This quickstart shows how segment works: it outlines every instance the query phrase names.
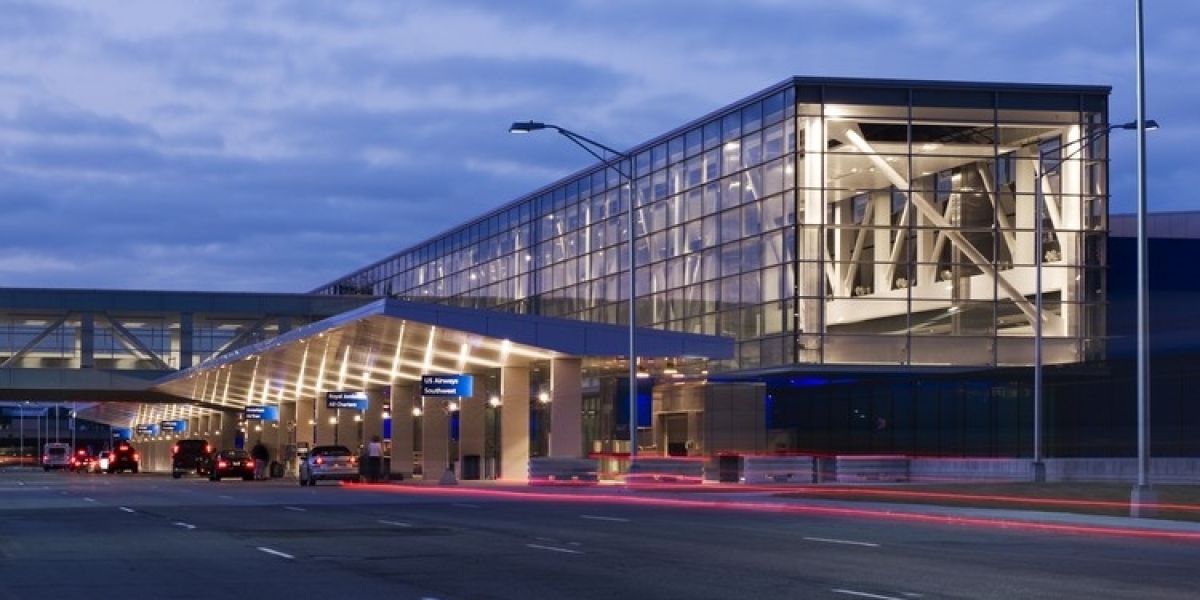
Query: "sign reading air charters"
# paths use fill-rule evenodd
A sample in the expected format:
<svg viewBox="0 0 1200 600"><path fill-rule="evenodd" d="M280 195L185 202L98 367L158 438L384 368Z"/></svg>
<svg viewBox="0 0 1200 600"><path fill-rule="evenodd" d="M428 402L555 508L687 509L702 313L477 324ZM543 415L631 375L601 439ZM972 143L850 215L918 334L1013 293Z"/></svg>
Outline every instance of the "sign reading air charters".
<svg viewBox="0 0 1200 600"><path fill-rule="evenodd" d="M471 397L473 393L473 376L462 374L443 374L439 375L421 375L421 396L449 397Z"/></svg>
<svg viewBox="0 0 1200 600"><path fill-rule="evenodd" d="M326 406L330 409L348 409L364 411L368 408L368 397L366 391L331 391L326 393Z"/></svg>
<svg viewBox="0 0 1200 600"><path fill-rule="evenodd" d="M246 406L243 412L243 419L250 420L279 421L279 410L277 406Z"/></svg>

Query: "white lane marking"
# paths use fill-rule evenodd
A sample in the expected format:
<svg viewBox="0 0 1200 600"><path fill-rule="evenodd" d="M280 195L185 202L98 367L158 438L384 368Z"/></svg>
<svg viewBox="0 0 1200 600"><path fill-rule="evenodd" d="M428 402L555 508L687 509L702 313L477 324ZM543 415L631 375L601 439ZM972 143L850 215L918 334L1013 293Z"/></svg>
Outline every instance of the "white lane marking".
<svg viewBox="0 0 1200 600"><path fill-rule="evenodd" d="M377 522L381 524L389 525L399 527L411 527L411 525L407 523L400 522L387 520L378 520Z"/></svg>
<svg viewBox="0 0 1200 600"><path fill-rule="evenodd" d="M564 548L550 546L546 546L537 544L525 544L529 548L545 550L563 553L576 554L582 554L582 552L580 551Z"/></svg>
<svg viewBox="0 0 1200 600"><path fill-rule="evenodd" d="M591 515L580 515L580 518L584 519L601 521L618 522L630 522L631 520L627 518L611 517Z"/></svg>
<svg viewBox="0 0 1200 600"><path fill-rule="evenodd" d="M286 510L289 510L299 512L306 512L306 509L300 507L290 506L286 506L282 507Z"/></svg>
<svg viewBox="0 0 1200 600"><path fill-rule="evenodd" d="M453 506L463 508L480 508L480 505L464 503L455 503L451 505Z"/></svg>
<svg viewBox="0 0 1200 600"><path fill-rule="evenodd" d="M284 558L289 559L294 559L294 556L289 554L268 548L264 547L256 547L259 551Z"/></svg>
<svg viewBox="0 0 1200 600"><path fill-rule="evenodd" d="M92 498L88 497L86 497L82 499L86 502L96 502L96 500Z"/></svg>
<svg viewBox="0 0 1200 600"><path fill-rule="evenodd" d="M853 596L873 599L878 600L905 600L904 598L895 596L888 596L843 589L831 589L831 592Z"/></svg>
<svg viewBox="0 0 1200 600"><path fill-rule="evenodd" d="M805 537L802 539L809 541L827 543L858 546L871 547L879 547L881 544L876 543L848 540L814 537Z"/></svg>
<svg viewBox="0 0 1200 600"><path fill-rule="evenodd" d="M232 500L233 498L233 496L227 495L220 495L217 497L221 499Z"/></svg>
<svg viewBox="0 0 1200 600"><path fill-rule="evenodd" d="M196 528L196 526L188 523L182 522L174 522L173 525L174 525L185 528L191 530Z"/></svg>
<svg viewBox="0 0 1200 600"><path fill-rule="evenodd" d="M123 507L119 507L119 509L125 512L129 513L133 513L137 512L133 509L127 507L121 506Z"/></svg>

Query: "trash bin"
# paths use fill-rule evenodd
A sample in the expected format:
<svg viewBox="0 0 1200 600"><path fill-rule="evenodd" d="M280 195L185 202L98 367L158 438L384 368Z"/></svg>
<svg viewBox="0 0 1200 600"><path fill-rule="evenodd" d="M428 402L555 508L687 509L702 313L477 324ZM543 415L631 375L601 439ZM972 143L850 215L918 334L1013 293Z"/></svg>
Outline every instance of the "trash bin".
<svg viewBox="0 0 1200 600"><path fill-rule="evenodd" d="M461 469L461 480L479 480L481 477L481 455L464 455L462 460Z"/></svg>
<svg viewBox="0 0 1200 600"><path fill-rule="evenodd" d="M722 483L738 483L741 481L742 467L742 456L734 454L723 454L718 456L718 481Z"/></svg>
<svg viewBox="0 0 1200 600"><path fill-rule="evenodd" d="M283 464L278 461L272 461L269 465L269 478L282 478L284 475L284 468Z"/></svg>

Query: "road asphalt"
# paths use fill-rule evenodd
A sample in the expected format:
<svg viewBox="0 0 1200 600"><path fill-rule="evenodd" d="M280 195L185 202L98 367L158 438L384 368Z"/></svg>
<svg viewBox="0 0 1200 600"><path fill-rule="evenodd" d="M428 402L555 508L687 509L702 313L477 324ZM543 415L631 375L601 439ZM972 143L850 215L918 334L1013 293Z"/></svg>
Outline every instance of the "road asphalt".
<svg viewBox="0 0 1200 600"><path fill-rule="evenodd" d="M420 488L439 488L454 487L464 491L477 490L482 493L537 494L551 498L555 495L578 497L592 495L635 501L651 499L701 506L804 512L809 511L854 515L880 514L933 521L971 523L1008 524L1066 531L1158 535L1200 541L1200 522L1170 520L1146 517L1105 516L1042 510L978 508L892 502L808 498L787 487L740 489L738 484L654 485L650 484L631 486L607 482L591 485L569 484L532 484L489 481L459 481L449 484L432 481L394 481L384 484Z"/></svg>

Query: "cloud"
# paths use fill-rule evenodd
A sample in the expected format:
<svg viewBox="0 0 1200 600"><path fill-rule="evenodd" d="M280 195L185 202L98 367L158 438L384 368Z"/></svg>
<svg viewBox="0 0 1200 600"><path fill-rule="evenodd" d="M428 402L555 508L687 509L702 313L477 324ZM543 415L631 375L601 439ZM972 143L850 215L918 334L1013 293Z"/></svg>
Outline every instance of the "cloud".
<svg viewBox="0 0 1200 600"><path fill-rule="evenodd" d="M593 162L589 156L553 135L515 137L505 133L511 121L531 119L561 124L621 150L795 75L1099 84L1113 86L1112 118L1127 121L1135 114L1132 7L1086 0L929 0L908 3L880 0L711 0L437 1L433 0L320 2L205 0L96 2L4 0L0 48L7 61L0 79L0 194L8 233L0 246L0 279L4 285L293 292L308 290L516 199ZM1198 90L1197 44L1191 24L1200 21L1200 5L1152 5L1147 17L1148 114L1164 124L1151 140L1151 203L1157 208L1186 206L1190 140L1198 125L1192 109ZM1125 132L1112 137L1114 212L1132 211L1134 138Z"/></svg>

